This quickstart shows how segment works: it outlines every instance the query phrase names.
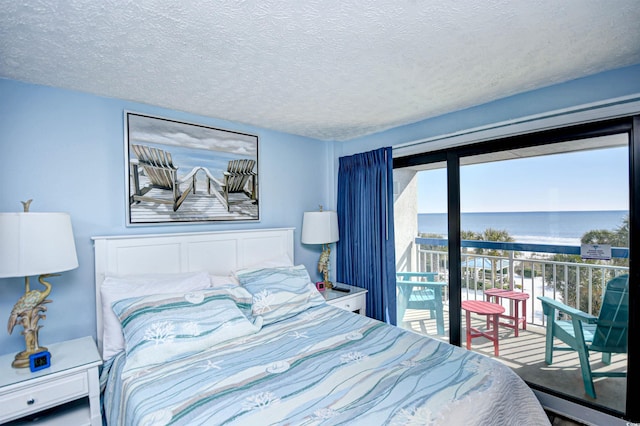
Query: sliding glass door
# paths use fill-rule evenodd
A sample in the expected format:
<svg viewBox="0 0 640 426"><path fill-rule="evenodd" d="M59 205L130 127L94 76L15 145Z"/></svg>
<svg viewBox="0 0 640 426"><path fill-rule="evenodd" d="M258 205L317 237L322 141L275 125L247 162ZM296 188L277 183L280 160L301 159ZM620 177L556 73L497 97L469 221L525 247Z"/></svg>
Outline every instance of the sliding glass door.
<svg viewBox="0 0 640 426"><path fill-rule="evenodd" d="M638 201L633 188L638 186L640 175L635 165L638 130L630 118L616 121L509 138L442 151L396 158L394 174L415 175L417 189L403 193L403 197L416 196L416 224L414 242L403 246L405 257L415 259L410 263L398 264L398 270L420 273L410 279L428 284L407 283L410 275L399 274L398 294L410 293L443 300L433 306L443 309L444 327L438 328L438 309L421 309L410 302L402 312L403 326L496 358L512 368L535 389L607 412L634 414L635 407L627 406L629 383L625 373L634 378L633 362L635 341L626 339L628 330L638 326L627 318L635 295L632 265L635 213ZM571 313L586 320L581 329L573 331ZM584 351L553 349L569 345L585 347ZM597 318L607 316L607 326L596 328ZM395 204L395 217L403 217L403 205ZM502 312L495 330L492 313L497 310ZM615 339L594 338L594 333L614 335ZM443 205L442 188L446 179L447 202ZM577 337L567 337L558 327L564 327ZM396 234L403 225L396 220Z"/></svg>

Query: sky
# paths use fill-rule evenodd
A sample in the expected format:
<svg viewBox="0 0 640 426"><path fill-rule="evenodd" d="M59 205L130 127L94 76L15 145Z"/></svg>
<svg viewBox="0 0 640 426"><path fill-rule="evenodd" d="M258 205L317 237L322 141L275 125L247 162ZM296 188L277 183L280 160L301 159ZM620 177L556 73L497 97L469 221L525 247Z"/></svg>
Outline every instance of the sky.
<svg viewBox="0 0 640 426"><path fill-rule="evenodd" d="M628 147L620 147L535 157L464 166L460 169L461 187L461 212L569 211L596 210L628 210L629 189L628 184ZM446 168L432 171L418 172L418 213L447 213L446 180Z"/></svg>

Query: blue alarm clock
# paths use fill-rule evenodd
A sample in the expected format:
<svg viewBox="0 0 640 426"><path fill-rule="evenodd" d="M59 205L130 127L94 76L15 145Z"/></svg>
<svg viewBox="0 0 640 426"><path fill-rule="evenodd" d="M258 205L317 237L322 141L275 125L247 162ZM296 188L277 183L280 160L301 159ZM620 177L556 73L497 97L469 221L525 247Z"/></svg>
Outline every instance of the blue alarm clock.
<svg viewBox="0 0 640 426"><path fill-rule="evenodd" d="M50 367L51 363L51 356L50 352L46 351L36 353L29 355L29 365L31 372L34 372Z"/></svg>

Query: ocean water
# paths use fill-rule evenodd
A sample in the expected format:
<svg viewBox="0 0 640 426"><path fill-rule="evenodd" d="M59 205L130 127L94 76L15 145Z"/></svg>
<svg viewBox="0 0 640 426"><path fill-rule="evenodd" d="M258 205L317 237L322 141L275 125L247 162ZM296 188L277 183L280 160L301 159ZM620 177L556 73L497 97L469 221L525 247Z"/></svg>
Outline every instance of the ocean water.
<svg viewBox="0 0 640 426"><path fill-rule="evenodd" d="M599 229L614 231L623 224L623 220L628 216L628 210L616 211L567 211L545 212L527 212L461 213L461 229L465 231L482 232L488 228L507 231L517 242L530 243L569 245L579 245L581 237L588 231ZM418 214L418 232L423 233L437 234L447 236L447 214L442 213Z"/></svg>

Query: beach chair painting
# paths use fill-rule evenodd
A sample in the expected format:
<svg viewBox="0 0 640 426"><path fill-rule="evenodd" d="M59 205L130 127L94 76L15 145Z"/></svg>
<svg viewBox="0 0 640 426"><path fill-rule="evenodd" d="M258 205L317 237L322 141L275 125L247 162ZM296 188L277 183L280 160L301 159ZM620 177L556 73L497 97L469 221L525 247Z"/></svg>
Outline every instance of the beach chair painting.
<svg viewBox="0 0 640 426"><path fill-rule="evenodd" d="M258 136L128 112L126 118L125 144L127 211L127 226L180 223L200 223L210 221L244 221L259 220L258 145Z"/></svg>
<svg viewBox="0 0 640 426"><path fill-rule="evenodd" d="M222 186L227 206L229 212L231 208L229 198L229 194L239 193L243 193L251 200L256 202L256 178L257 174L254 170L256 162L252 160L243 159L241 160L233 160L228 163L227 171L224 172L224 182Z"/></svg>

